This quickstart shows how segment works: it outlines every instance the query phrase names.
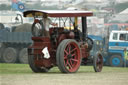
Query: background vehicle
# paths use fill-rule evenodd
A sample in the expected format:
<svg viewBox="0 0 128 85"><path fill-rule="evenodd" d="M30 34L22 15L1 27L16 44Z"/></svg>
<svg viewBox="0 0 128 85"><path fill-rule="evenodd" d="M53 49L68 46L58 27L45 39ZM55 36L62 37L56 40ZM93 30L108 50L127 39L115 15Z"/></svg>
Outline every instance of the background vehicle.
<svg viewBox="0 0 128 85"><path fill-rule="evenodd" d="M25 32L25 30L22 30L21 32L22 27L28 26L27 27L31 28L31 25L29 24L24 24L19 26L18 26L14 28L13 27L11 28L4 28L0 29L0 61L6 63L14 63L18 62L23 63L28 63L27 48L28 46L32 44L32 40L31 39L32 35L31 32ZM10 30L14 30L12 32L8 31ZM20 28L20 30L17 29Z"/></svg>
<svg viewBox="0 0 128 85"><path fill-rule="evenodd" d="M32 38L31 29L32 24L28 23L25 23L29 21L30 23L30 20L26 19L24 19L22 15L18 13L19 14L12 13L14 14L10 14L11 16L8 15L3 13L1 16L2 16L1 19L2 20L0 24L0 61L4 63L18 63L16 62L24 63L28 63L27 48L27 47L31 45L32 43L31 36ZM7 22L3 20L6 20L7 17L8 21Z"/></svg>
<svg viewBox="0 0 128 85"><path fill-rule="evenodd" d="M106 65L107 64L111 66L123 66L124 64L125 59L127 61L126 64L128 61L123 57L125 57L124 54L124 50L128 48L128 32L126 31L112 31L110 34L109 38L108 47L108 56L105 57L106 61Z"/></svg>

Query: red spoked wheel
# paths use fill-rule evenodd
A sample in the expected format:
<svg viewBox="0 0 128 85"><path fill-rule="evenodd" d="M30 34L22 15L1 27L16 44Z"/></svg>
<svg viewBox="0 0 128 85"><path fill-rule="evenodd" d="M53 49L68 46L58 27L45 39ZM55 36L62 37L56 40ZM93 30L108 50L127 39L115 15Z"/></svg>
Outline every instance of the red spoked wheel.
<svg viewBox="0 0 128 85"><path fill-rule="evenodd" d="M67 40L63 40L59 45L57 49L56 58L57 63L58 67L59 68L61 72L66 73L71 73L75 72L79 69L81 62L81 54L79 46L75 40L69 39L65 39Z"/></svg>
<svg viewBox="0 0 128 85"><path fill-rule="evenodd" d="M93 57L93 65L95 72L101 72L103 67L103 58L101 54L99 53L97 53L96 56Z"/></svg>

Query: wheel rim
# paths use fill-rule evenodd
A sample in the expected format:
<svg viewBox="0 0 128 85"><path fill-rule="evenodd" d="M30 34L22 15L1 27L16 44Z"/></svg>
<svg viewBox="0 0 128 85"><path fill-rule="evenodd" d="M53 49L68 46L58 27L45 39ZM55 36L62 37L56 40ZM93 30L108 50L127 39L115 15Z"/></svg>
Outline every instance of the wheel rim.
<svg viewBox="0 0 128 85"><path fill-rule="evenodd" d="M112 60L112 64L115 66L118 66L120 63L120 59L116 57L117 58L113 58Z"/></svg>
<svg viewBox="0 0 128 85"><path fill-rule="evenodd" d="M74 72L79 68L80 64L80 50L77 44L73 42L72 42L68 44L67 45L64 51L64 65L66 69L70 72Z"/></svg>
<svg viewBox="0 0 128 85"><path fill-rule="evenodd" d="M4 58L3 56L5 63L14 63L16 61L15 58L16 57L13 53L12 51L11 53L10 53L5 54Z"/></svg>
<svg viewBox="0 0 128 85"><path fill-rule="evenodd" d="M7 53L4 57L5 62L9 63L13 62L14 58L13 54L11 53Z"/></svg>
<svg viewBox="0 0 128 85"><path fill-rule="evenodd" d="M96 67L98 70L98 72L101 72L103 65L103 59L101 55L98 55L98 57L96 61Z"/></svg>

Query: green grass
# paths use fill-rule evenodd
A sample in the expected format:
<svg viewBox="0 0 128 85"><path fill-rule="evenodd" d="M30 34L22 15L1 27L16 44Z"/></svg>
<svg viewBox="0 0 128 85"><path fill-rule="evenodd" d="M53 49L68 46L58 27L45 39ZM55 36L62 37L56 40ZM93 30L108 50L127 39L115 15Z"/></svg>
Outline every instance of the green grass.
<svg viewBox="0 0 128 85"><path fill-rule="evenodd" d="M43 73L45 74L39 73L35 73L30 69L29 65L25 64L7 64L1 63L0 66L0 85L45 85L43 84L50 85L85 85L83 84L90 85L127 85L128 83L127 81L128 77L128 68L120 67L110 67L104 66L103 71L99 73L95 73L93 67L94 66L80 66L80 68L77 73L69 74L62 74L57 67L52 68L48 73Z"/></svg>
<svg viewBox="0 0 128 85"><path fill-rule="evenodd" d="M26 64L2 64L4 63L0 64L0 75L3 74L21 74L28 73L32 73L32 72L28 65Z"/></svg>
<svg viewBox="0 0 128 85"><path fill-rule="evenodd" d="M0 75L9 74L33 74L33 73L28 64L7 64L1 63L0 66ZM103 72L104 73L109 72L113 73L111 72L118 72L116 73L121 72L128 72L128 68L120 67L108 67L104 66L103 69L102 73ZM94 71L93 66L81 66L79 70L78 69L78 73L94 73ZM51 69L48 73L60 73L59 69L56 67L55 67Z"/></svg>
<svg viewBox="0 0 128 85"><path fill-rule="evenodd" d="M31 69L28 64L9 64L1 63L0 66L0 75L9 74L33 74L33 73ZM59 69L56 67L53 68L48 72L53 73L60 73Z"/></svg>

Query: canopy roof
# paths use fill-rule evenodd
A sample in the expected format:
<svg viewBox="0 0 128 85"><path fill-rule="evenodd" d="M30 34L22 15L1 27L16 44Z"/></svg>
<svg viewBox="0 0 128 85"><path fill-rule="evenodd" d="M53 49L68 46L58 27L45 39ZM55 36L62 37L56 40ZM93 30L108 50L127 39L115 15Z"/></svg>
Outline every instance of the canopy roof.
<svg viewBox="0 0 128 85"><path fill-rule="evenodd" d="M73 11L69 10L28 10L23 13L24 17L28 17L41 16L46 15L50 17L82 17L87 16L91 16L94 14L90 11L86 11L72 10Z"/></svg>

